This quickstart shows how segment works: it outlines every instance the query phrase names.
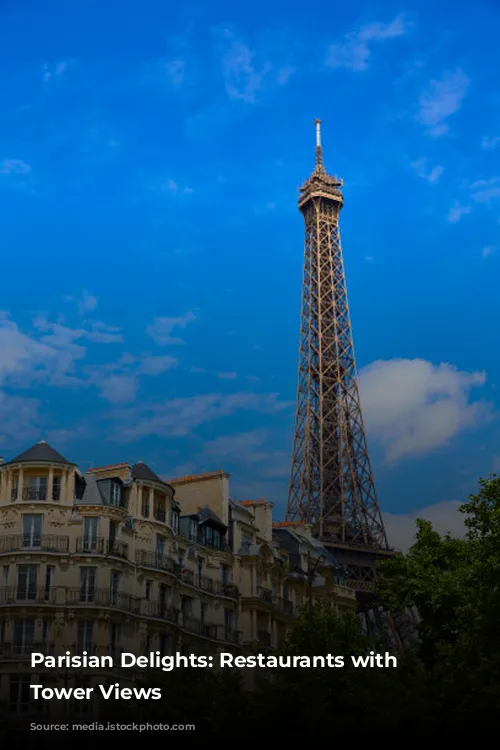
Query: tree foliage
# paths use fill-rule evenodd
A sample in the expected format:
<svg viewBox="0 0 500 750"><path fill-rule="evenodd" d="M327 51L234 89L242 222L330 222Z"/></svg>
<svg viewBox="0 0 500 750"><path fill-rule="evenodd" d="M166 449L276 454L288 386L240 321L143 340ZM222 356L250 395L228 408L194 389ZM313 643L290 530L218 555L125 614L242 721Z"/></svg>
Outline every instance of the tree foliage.
<svg viewBox="0 0 500 750"><path fill-rule="evenodd" d="M354 668L349 656L394 650L383 634L376 641L362 630L360 618L351 614L339 615L330 603L319 600L303 608L280 652L284 656L340 655L346 657L344 668L282 668L264 671L257 690L248 695L243 688L241 676L198 669L178 670L161 677L165 700L148 703L148 717L141 706L129 707L129 720L134 712L145 720L172 723L193 723L208 730L210 738L226 738L233 729L243 741L259 736L294 741L323 742L329 737L352 740L395 737L402 741L446 735L448 739L467 736L472 728L476 737L487 734L500 705L500 478L495 476L480 481L478 490L460 509L465 521L466 535L461 540L439 535L428 521L418 520L416 541L407 554L397 555L380 565L378 592L383 609L396 615L414 607L419 612L417 639L409 642L398 656L398 668ZM154 686L160 686L155 674Z"/></svg>

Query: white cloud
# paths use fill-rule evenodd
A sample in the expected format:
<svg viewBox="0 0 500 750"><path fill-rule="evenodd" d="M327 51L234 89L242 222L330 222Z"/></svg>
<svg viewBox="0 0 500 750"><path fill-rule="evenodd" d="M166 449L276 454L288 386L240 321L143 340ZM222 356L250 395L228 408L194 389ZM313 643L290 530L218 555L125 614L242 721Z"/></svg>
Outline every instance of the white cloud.
<svg viewBox="0 0 500 750"><path fill-rule="evenodd" d="M183 343L182 339L170 336L176 328L184 329L188 324L196 319L194 313L190 311L184 315L175 318L157 317L154 321L146 330L147 335L151 337L157 344L162 346L174 344L179 344Z"/></svg>
<svg viewBox="0 0 500 750"><path fill-rule="evenodd" d="M258 394L247 392L239 392L231 394L204 394L151 404L145 403L116 415L119 425L116 434L116 440L129 441L149 436L179 436L188 435L199 426L234 414L242 410L254 411L265 414L279 413L290 407L290 403L279 400L278 394Z"/></svg>
<svg viewBox="0 0 500 750"><path fill-rule="evenodd" d="M49 324L43 320L35 321L35 327L45 335L36 337L22 332L17 324L9 318L8 314L2 313L0 317L0 382L25 388L37 380L46 382L52 385L61 386L74 382L73 372L76 360L81 359L85 353L85 348L73 343L82 336L82 331L69 329L59 324Z"/></svg>
<svg viewBox="0 0 500 750"><path fill-rule="evenodd" d="M442 535L448 532L455 537L463 537L466 530L463 516L458 510L461 504L457 502L443 502L428 506L410 514L396 514L384 513L383 516L389 543L393 547L404 552L408 551L409 547L415 542L416 528L416 519L421 518L432 522L436 531Z"/></svg>
<svg viewBox="0 0 500 750"><path fill-rule="evenodd" d="M109 402L114 404L131 402L135 399L139 385L137 378L133 375L119 374L110 374L99 379L99 387L101 398Z"/></svg>
<svg viewBox="0 0 500 750"><path fill-rule="evenodd" d="M4 159L0 164L0 174L9 175L25 175L29 174L32 170L31 166L25 162L21 160L15 159Z"/></svg>
<svg viewBox="0 0 500 750"><path fill-rule="evenodd" d="M482 249L482 258L486 258L492 255L496 252L496 248L492 246L487 246Z"/></svg>
<svg viewBox="0 0 500 750"><path fill-rule="evenodd" d="M173 357L168 355L162 356L144 356L137 371L141 374L150 375L158 375L177 366L178 360Z"/></svg>
<svg viewBox="0 0 500 750"><path fill-rule="evenodd" d="M51 66L47 64L43 65L42 79L44 83L48 83L52 80L61 78L63 77L72 61L68 60L63 60L58 62Z"/></svg>
<svg viewBox="0 0 500 750"><path fill-rule="evenodd" d="M293 66L285 64L276 64L269 59L271 55L266 45L262 44L260 48L253 48L242 38L229 28L217 28L212 30L218 45L218 51L220 55L223 79L226 93L229 99L242 101L246 103L255 103L259 94L266 90L286 85L295 71Z"/></svg>
<svg viewBox="0 0 500 750"><path fill-rule="evenodd" d="M433 183L437 181L444 171L444 167L440 165L435 166L431 168L428 166L428 162L426 158L421 158L411 164L415 171L418 176L424 179L430 183Z"/></svg>
<svg viewBox="0 0 500 750"><path fill-rule="evenodd" d="M430 135L438 137L450 131L447 120L459 110L470 85L470 79L460 69L444 74L440 79L432 80L427 88L420 97L418 119L427 129Z"/></svg>
<svg viewBox="0 0 500 750"><path fill-rule="evenodd" d="M497 148L500 144L500 136L491 137L485 136L482 140L481 145L483 149L490 150Z"/></svg>
<svg viewBox="0 0 500 750"><path fill-rule="evenodd" d="M342 42L333 44L328 48L326 63L329 67L342 67L354 71L364 71L368 66L368 60L372 52L372 47L374 43L402 37L408 33L410 26L403 16L399 15L389 23L374 22L366 25L357 31L348 33Z"/></svg>
<svg viewBox="0 0 500 750"><path fill-rule="evenodd" d="M231 380L237 378L237 373L235 372L220 372L216 374L219 379Z"/></svg>
<svg viewBox="0 0 500 750"><path fill-rule="evenodd" d="M96 309L98 302L97 298L89 294L88 290L83 290L81 298L78 303L78 312L82 315L88 312L90 312Z"/></svg>
<svg viewBox="0 0 500 750"><path fill-rule="evenodd" d="M457 204L451 208L447 216L447 220L451 223L458 223L463 216L470 214L471 210L470 206L462 206Z"/></svg>
<svg viewBox="0 0 500 750"><path fill-rule="evenodd" d="M481 179L474 182L470 185L473 200L478 203L487 204L491 203L491 201L500 197L500 176L495 176L487 179Z"/></svg>
<svg viewBox="0 0 500 750"><path fill-rule="evenodd" d="M178 58L167 61L164 62L164 66L166 75L171 84L176 88L180 87L185 82L186 68L185 60Z"/></svg>
<svg viewBox="0 0 500 750"><path fill-rule="evenodd" d="M27 443L38 438L40 434L39 425L42 421L40 410L41 403L34 398L17 396L0 391L0 446L4 446L11 450L13 444Z"/></svg>
<svg viewBox="0 0 500 750"><path fill-rule="evenodd" d="M472 427L491 415L491 406L483 401L470 402L470 390L483 386L486 379L485 373L470 373L462 371L447 363L436 365L424 360L395 359L387 361L376 361L361 371L359 381L364 416L368 430L384 447L387 460L391 462L412 455L423 454L446 443L466 428Z"/></svg>

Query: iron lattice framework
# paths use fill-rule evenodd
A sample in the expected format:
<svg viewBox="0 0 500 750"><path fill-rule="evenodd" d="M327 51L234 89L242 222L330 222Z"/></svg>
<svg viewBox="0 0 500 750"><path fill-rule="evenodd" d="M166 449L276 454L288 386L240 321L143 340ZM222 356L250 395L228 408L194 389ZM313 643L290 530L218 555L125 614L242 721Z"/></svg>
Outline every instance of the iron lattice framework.
<svg viewBox="0 0 500 750"><path fill-rule="evenodd" d="M375 558L389 551L386 534L378 502L370 464L360 404L339 228L339 214L343 205L342 180L327 174L323 165L320 132L320 121L316 121L316 165L312 174L300 189L299 208L305 220L305 244L297 406L293 455L287 512L287 520L304 522L311 525L315 537L334 549L352 579L362 582L372 580Z"/></svg>

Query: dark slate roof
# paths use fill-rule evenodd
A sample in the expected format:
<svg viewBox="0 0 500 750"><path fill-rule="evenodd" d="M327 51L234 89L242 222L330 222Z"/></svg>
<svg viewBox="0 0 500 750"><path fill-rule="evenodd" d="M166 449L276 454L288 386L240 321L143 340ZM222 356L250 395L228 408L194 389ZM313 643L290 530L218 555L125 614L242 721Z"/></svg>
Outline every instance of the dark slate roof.
<svg viewBox="0 0 500 750"><path fill-rule="evenodd" d="M205 523L209 521L215 524L224 529L227 529L227 527L223 522L209 506L205 505L203 508L199 508L197 512L188 512L181 515L181 519L186 518L196 519L200 524Z"/></svg>
<svg viewBox="0 0 500 750"><path fill-rule="evenodd" d="M143 462L138 462L133 465L131 470L132 476L136 479L142 480L151 481L165 485L167 484L156 474Z"/></svg>
<svg viewBox="0 0 500 750"><path fill-rule="evenodd" d="M93 474L86 474L85 479L86 485L82 497L76 500L76 504L81 505L102 505L104 504L102 496L99 488L99 484L96 478Z"/></svg>
<svg viewBox="0 0 500 750"><path fill-rule="evenodd" d="M44 441L40 441L7 463L36 462L47 462L73 465L47 443Z"/></svg>
<svg viewBox="0 0 500 750"><path fill-rule="evenodd" d="M209 506L205 505L197 514L200 523L211 521L224 528L228 528Z"/></svg>

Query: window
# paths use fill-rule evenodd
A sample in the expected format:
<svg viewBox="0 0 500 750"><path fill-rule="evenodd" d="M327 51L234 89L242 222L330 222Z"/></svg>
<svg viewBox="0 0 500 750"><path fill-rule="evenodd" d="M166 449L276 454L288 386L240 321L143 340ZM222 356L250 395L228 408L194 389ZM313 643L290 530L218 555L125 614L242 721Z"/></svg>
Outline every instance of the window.
<svg viewBox="0 0 500 750"><path fill-rule="evenodd" d="M111 571L110 580L110 592L111 604L116 605L118 604L119 594L119 589L121 574L117 571Z"/></svg>
<svg viewBox="0 0 500 750"><path fill-rule="evenodd" d="M165 634L161 634L160 637L160 651L162 656L164 655L168 655L170 652L170 638L169 636Z"/></svg>
<svg viewBox="0 0 500 750"><path fill-rule="evenodd" d="M252 544L252 539L249 535L245 534L242 534L242 548L248 550Z"/></svg>
<svg viewBox="0 0 500 750"><path fill-rule="evenodd" d="M112 657L118 651L120 640L120 625L116 623L110 623L109 629L109 633L110 653Z"/></svg>
<svg viewBox="0 0 500 750"><path fill-rule="evenodd" d="M44 594L44 598L46 602L50 599L51 587L53 578L54 568L55 567L47 565L46 570L45 581Z"/></svg>
<svg viewBox="0 0 500 750"><path fill-rule="evenodd" d="M121 495L121 489L120 485L116 482L111 482L111 495L110 502L111 500L111 505L120 507Z"/></svg>
<svg viewBox="0 0 500 750"><path fill-rule="evenodd" d="M47 477L29 477L28 484L24 491L24 499L32 501L45 501L47 498Z"/></svg>
<svg viewBox="0 0 500 750"><path fill-rule="evenodd" d="M226 640L228 640L233 632L234 628L234 610L224 609L224 624L226 636Z"/></svg>
<svg viewBox="0 0 500 750"><path fill-rule="evenodd" d="M13 484L11 491L11 502L15 502L18 498L19 480L18 476L17 475L14 479Z"/></svg>
<svg viewBox="0 0 500 750"><path fill-rule="evenodd" d="M141 512L143 517L148 518L149 518L149 496L145 494L143 494Z"/></svg>
<svg viewBox="0 0 500 750"><path fill-rule="evenodd" d="M52 500L56 502L60 501L61 487L61 479L59 476L55 476L53 479Z"/></svg>
<svg viewBox="0 0 500 750"><path fill-rule="evenodd" d="M3 566L3 586L6 587L8 586L9 572L10 566L6 565L7 566Z"/></svg>
<svg viewBox="0 0 500 750"><path fill-rule="evenodd" d="M166 538L160 535L157 535L156 540L156 554L159 561L161 561L165 555L165 546Z"/></svg>
<svg viewBox="0 0 500 750"><path fill-rule="evenodd" d="M221 566L221 580L223 585L225 585L229 583L229 570L227 566Z"/></svg>
<svg viewBox="0 0 500 750"><path fill-rule="evenodd" d="M31 601L36 600L37 574L37 565L18 565L17 592L17 601Z"/></svg>
<svg viewBox="0 0 500 750"><path fill-rule="evenodd" d="M43 620L42 623L42 643L45 645L47 643L48 637L49 627L49 623L47 620Z"/></svg>
<svg viewBox="0 0 500 750"><path fill-rule="evenodd" d="M41 538L43 515L23 515L22 520L22 546L25 547L36 548L41 546Z"/></svg>
<svg viewBox="0 0 500 750"><path fill-rule="evenodd" d="M96 569L95 567L80 567L80 602L93 602L95 598L95 591Z"/></svg>
<svg viewBox="0 0 500 750"><path fill-rule="evenodd" d="M170 595L170 589L164 584L159 584L159 613L161 617L165 616L169 601Z"/></svg>
<svg viewBox="0 0 500 750"><path fill-rule="evenodd" d="M172 528L175 534L179 534L179 514L178 510L174 508L173 510L172 508Z"/></svg>
<svg viewBox="0 0 500 750"><path fill-rule="evenodd" d="M182 597L181 600L181 609L183 616L188 618L192 616L192 599L188 597Z"/></svg>
<svg viewBox="0 0 500 750"><path fill-rule="evenodd" d="M30 703L30 691L31 677L24 675L12 675L10 678L10 694L9 707L11 712L16 713L23 713L28 712Z"/></svg>
<svg viewBox="0 0 500 750"><path fill-rule="evenodd" d="M213 532L213 547L217 549L221 549L221 535L219 530L214 529Z"/></svg>
<svg viewBox="0 0 500 750"><path fill-rule="evenodd" d="M201 624L203 625L205 624L205 620L207 608L207 604L203 602L201 602L200 615Z"/></svg>
<svg viewBox="0 0 500 750"><path fill-rule="evenodd" d="M97 550L98 542L98 527L99 519L96 517L86 517L84 521L83 551L87 551L89 552Z"/></svg>
<svg viewBox="0 0 500 750"><path fill-rule="evenodd" d="M145 583L145 598L148 602L151 598L151 596L152 586L153 582L151 580L147 580Z"/></svg>
<svg viewBox="0 0 500 750"><path fill-rule="evenodd" d="M35 626L35 620L14 620L13 635L13 650L15 655L21 655L31 653L33 649Z"/></svg>
<svg viewBox="0 0 500 750"><path fill-rule="evenodd" d="M197 523L194 519L190 519L189 521L189 525L188 534L190 540L195 541L197 540Z"/></svg>
<svg viewBox="0 0 500 750"><path fill-rule="evenodd" d="M115 544L118 528L118 522L116 521L110 520L109 531L109 552L117 551L113 549Z"/></svg>
<svg viewBox="0 0 500 750"><path fill-rule="evenodd" d="M203 558L199 557L198 558L197 562L198 572L198 578L201 579L203 575L203 566L204 562Z"/></svg>
<svg viewBox="0 0 500 750"><path fill-rule="evenodd" d="M210 527L205 527L203 537L203 543L207 546L213 546L213 529Z"/></svg>
<svg viewBox="0 0 500 750"><path fill-rule="evenodd" d="M76 651L80 656L84 651L91 652L93 651L93 621L80 620L77 624L77 638Z"/></svg>

